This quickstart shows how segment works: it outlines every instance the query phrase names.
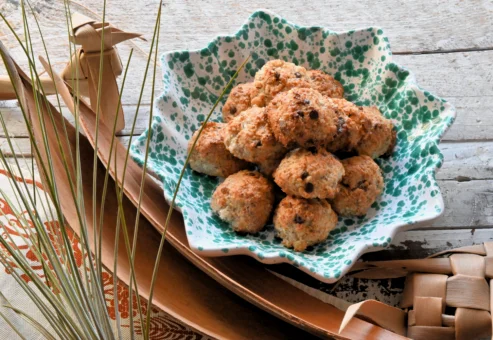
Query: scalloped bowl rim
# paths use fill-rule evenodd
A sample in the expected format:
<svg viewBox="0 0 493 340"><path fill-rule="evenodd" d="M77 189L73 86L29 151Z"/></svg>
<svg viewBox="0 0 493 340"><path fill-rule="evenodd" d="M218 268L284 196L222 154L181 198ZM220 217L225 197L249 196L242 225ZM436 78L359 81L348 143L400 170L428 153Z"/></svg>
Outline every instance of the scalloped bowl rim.
<svg viewBox="0 0 493 340"><path fill-rule="evenodd" d="M215 249L199 248L189 241L190 248L197 254L201 256L210 257L230 256L239 255L246 255L254 258L261 263L268 264L293 263L286 257L274 256L267 254L261 258L256 254L248 249L248 244L238 248L230 248L227 253L223 252L220 246ZM440 211L429 215L415 218L412 223L404 223L393 227L389 232L389 237L393 239L398 232L414 229L429 223L440 217L444 212L444 203L440 187L438 187L438 193L434 198L433 204L440 206ZM297 266L298 269L319 280L326 283L332 283L337 281L344 276L363 254L381 250L385 247L371 245L369 240L366 246L354 251L351 265L344 265L339 278L327 277L309 270L306 266ZM436 139L437 146L443 136L452 124L456 117L456 111L453 105L448 102L443 102L444 109L439 115L451 117L451 123L441 131L439 135ZM161 62L170 54L187 52L191 54L200 52L209 48L207 47L197 49L185 49L168 51L162 54L160 58ZM409 75L405 82L410 85L414 85L419 92L423 93L425 90L417 84L414 74L406 68L394 62L400 69L409 71ZM306 26L298 25L286 20L286 23L296 28L316 28L337 34L347 34L349 31L334 31L322 26ZM245 21L242 27L251 20L252 16L264 13L282 18L282 16L265 9L258 9L251 14ZM216 35L207 45L220 41L222 39L234 37L234 34ZM434 165L434 171L432 175L433 180L436 182L436 172L441 166L441 162L437 161ZM359 32L370 29L382 29L377 26L370 26L370 27L355 29L350 31ZM157 101L168 93L164 92L154 101ZM439 159L443 161L443 154L439 151ZM181 208L175 206L175 209L181 212ZM169 204L171 202L165 197ZM428 92L433 95L433 92L427 91ZM389 55L392 56L391 50Z"/></svg>

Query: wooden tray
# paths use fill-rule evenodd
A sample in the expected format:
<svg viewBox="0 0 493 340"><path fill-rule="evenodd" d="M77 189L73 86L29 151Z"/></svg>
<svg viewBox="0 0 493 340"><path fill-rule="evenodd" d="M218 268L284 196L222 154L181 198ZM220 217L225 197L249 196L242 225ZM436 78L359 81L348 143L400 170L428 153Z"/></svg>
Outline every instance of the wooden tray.
<svg viewBox="0 0 493 340"><path fill-rule="evenodd" d="M252 259L243 257L213 258L202 258L192 252L188 246L181 216L175 212L166 235L170 244L196 266L208 275L239 296L285 321L317 336L360 339L390 339L402 337L359 319L353 319L341 335L336 334L345 313L317 299L292 286L269 272L264 266ZM171 247L166 246L161 259L158 283L153 302L157 306L187 324L208 335L219 338L307 338L295 329L270 317L233 297L230 293L213 284L209 279L182 260ZM28 78L11 60L4 46L0 42L0 48L7 68L13 76L17 88L23 90L19 97L24 108L28 108L38 146L42 147L40 119L45 123L51 149L51 161L55 168L60 197L71 197L67 176L63 168L62 156L57 147L55 131L62 132L64 121L69 132L70 141L61 140L66 156L75 144L75 130L41 95L34 93ZM150 277L160 236L151 229L146 221L142 218L139 229L136 273L141 297L148 298ZM142 213L160 233L164 230L163 225L169 207L165 201L160 186L149 176L145 177L145 193L141 204ZM115 195L107 194L104 218L103 263L111 269L113 262L114 228L110 227L115 225L117 204ZM134 221L136 208L131 205L138 202L142 170L137 164L129 159L124 189L129 201L124 201L127 221ZM81 124L90 144L94 147L96 118L94 112L82 101L79 110ZM120 183L127 149L115 139L110 169L111 176ZM98 155L103 165L108 166L112 136L109 129L99 124ZM118 277L125 282L129 283L129 266L123 244L119 247L118 266ZM81 161L88 169L92 169L93 150L81 137ZM72 199L62 200L64 215L71 226L77 226ZM88 203L92 196L92 178L88 175L84 180L84 195L86 199L88 221L92 221L92 212ZM69 107L73 107L72 99L65 85L61 83L56 86ZM36 116L34 95L38 95L42 106L43 117ZM104 179L104 168L99 168L98 183ZM41 158L48 162L47 150L41 149ZM54 115L54 125L49 117L49 110ZM69 172L75 173L71 166Z"/></svg>

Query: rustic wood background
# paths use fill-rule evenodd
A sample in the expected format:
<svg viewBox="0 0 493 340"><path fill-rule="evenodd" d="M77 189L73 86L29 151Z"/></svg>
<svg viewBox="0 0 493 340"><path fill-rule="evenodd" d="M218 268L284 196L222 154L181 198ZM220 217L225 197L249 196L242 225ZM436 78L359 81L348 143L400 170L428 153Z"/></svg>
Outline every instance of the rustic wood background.
<svg viewBox="0 0 493 340"><path fill-rule="evenodd" d="M437 175L447 209L442 217L427 227L398 234L387 251L366 255L375 258L420 257L448 248L481 243L493 239L493 0L454 0L376 1L369 0L325 1L286 1L264 0L231 1L221 0L171 1L165 0L163 4L160 51L201 48L217 35L235 32L254 9L266 8L299 25L322 25L338 31L371 26L381 26L390 39L395 61L411 70L422 87L450 101L457 109L457 119L443 139L440 148L445 157L444 165ZM52 63L66 62L69 54L62 0L31 0L32 5L39 19ZM150 40L157 11L158 0L114 0L107 3L107 21L126 31L140 32ZM134 115L145 66L146 55L136 49L123 97L127 128L118 135L121 140L128 143L131 121ZM16 137L17 153L30 158L30 145L22 118L15 101L0 102L0 113L6 119L10 134ZM340 296L356 300L368 297L367 292L378 286L376 297L386 300L399 290L399 284L385 283L363 282L348 279L341 284ZM23 39L19 0L1 0L0 10ZM0 38L21 65L26 66L22 51L4 23L0 23ZM95 17L91 12L102 13L102 0L85 0L81 3L70 1L71 10ZM148 84L138 116L136 135L145 130L151 98ZM135 41L135 45L125 42L119 48L123 63L127 60L130 49L137 46L146 52L150 47L149 41ZM32 37L36 54L43 54L41 40L35 32ZM9 152L4 131L0 130L0 146L4 152ZM326 290L330 288L305 278L308 284ZM29 22L32 32L37 31L32 18ZM0 64L0 75L5 73Z"/></svg>

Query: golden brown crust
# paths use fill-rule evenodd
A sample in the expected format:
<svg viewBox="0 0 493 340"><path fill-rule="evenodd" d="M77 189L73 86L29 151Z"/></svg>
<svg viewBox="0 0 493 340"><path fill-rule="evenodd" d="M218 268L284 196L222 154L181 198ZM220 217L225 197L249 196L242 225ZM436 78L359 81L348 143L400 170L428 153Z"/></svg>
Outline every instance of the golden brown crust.
<svg viewBox="0 0 493 340"><path fill-rule="evenodd" d="M218 186L212 196L211 203L212 210L223 220L231 224L232 228L238 232L254 233L260 231L268 221L273 207L274 201L273 186L269 180L262 176L259 172L253 171L243 170L226 178L226 180Z"/></svg>
<svg viewBox="0 0 493 340"><path fill-rule="evenodd" d="M316 244L325 240L328 236L330 231L335 228L338 219L336 214L332 209L329 203L325 200L296 198L297 197L288 196L281 201L276 210L274 216L274 226L280 238L282 238L282 244L287 247L292 248L296 251L304 251L308 246Z"/></svg>
<svg viewBox="0 0 493 340"><path fill-rule="evenodd" d="M328 102L338 116L337 129L337 134L333 141L328 144L327 148L330 152L343 151L352 151L357 146L361 139L365 130L365 125L370 123L364 118L364 114L361 108L350 102L344 99L334 98L329 98Z"/></svg>
<svg viewBox="0 0 493 340"><path fill-rule="evenodd" d="M367 156L355 156L342 161L345 171L345 175L339 185L339 191L332 202L332 206L338 214L346 216L362 216L366 214L368 210L382 192L384 185L384 181L380 169L373 159Z"/></svg>
<svg viewBox="0 0 493 340"><path fill-rule="evenodd" d="M232 89L225 104L222 109L223 117L224 122L228 122L238 115L252 106L252 98L256 97L258 93L257 89L252 82L238 85Z"/></svg>
<svg viewBox="0 0 493 340"><path fill-rule="evenodd" d="M190 157L189 163L191 168L196 171L211 176L226 177L247 167L248 163L233 156L226 148L223 141L223 130L227 124L212 122L208 122L202 132ZM197 130L189 141L188 148L189 153L194 141L197 138L199 130Z"/></svg>
<svg viewBox="0 0 493 340"><path fill-rule="evenodd" d="M307 71L304 67L296 65L292 63L277 59L278 60L272 60L266 63L257 73L254 81L255 85L260 91L262 98L261 100L265 106L278 94L289 90L296 87L302 87L307 88L311 86L306 75Z"/></svg>
<svg viewBox="0 0 493 340"><path fill-rule="evenodd" d="M267 110L270 126L276 138L286 147L291 148L295 146L305 147L320 145L324 145L333 140L337 133L337 122L338 118L334 110L328 103L327 98L323 96L318 92L312 89L306 88L295 88L290 91L278 94L268 106Z"/></svg>
<svg viewBox="0 0 493 340"><path fill-rule="evenodd" d="M235 156L246 161L258 164L265 163L270 160L279 160L284 156L287 151L275 138L269 126L265 108L253 107L244 111L229 122L224 130L224 143L227 149Z"/></svg>
<svg viewBox="0 0 493 340"><path fill-rule="evenodd" d="M375 158L379 157L385 154L391 154L396 141L396 137L392 121L383 116L377 107L362 107L364 118L367 122L363 127L362 137L355 149L356 152L360 155L366 155Z"/></svg>
<svg viewBox="0 0 493 340"><path fill-rule="evenodd" d="M309 150L303 149L296 149L287 154L273 174L274 180L286 194L306 198L324 198L322 199L334 198L338 190L338 185L344 175L344 168L340 161L334 156L322 148L313 148Z"/></svg>
<svg viewBox="0 0 493 340"><path fill-rule="evenodd" d="M322 71L318 70L308 70L306 73L307 80L308 80L312 88L318 91L323 95L333 98L343 98L344 94L344 90L342 84L331 76Z"/></svg>
<svg viewBox="0 0 493 340"><path fill-rule="evenodd" d="M281 162L282 158L277 158L279 159L268 159L262 162L257 163L258 169L260 172L269 178L271 178L274 172L277 168Z"/></svg>

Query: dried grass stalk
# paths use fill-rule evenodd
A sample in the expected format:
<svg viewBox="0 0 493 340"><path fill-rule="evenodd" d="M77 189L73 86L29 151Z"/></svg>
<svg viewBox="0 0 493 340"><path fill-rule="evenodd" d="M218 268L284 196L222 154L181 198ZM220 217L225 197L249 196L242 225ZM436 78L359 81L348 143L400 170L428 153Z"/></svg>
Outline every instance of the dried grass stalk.
<svg viewBox="0 0 493 340"><path fill-rule="evenodd" d="M446 288L446 305L453 307L461 307L485 310L490 311L490 289L485 279L480 277L467 276L459 274L448 278Z"/></svg>
<svg viewBox="0 0 493 340"><path fill-rule="evenodd" d="M456 340L482 339L491 337L492 332L491 321L491 316L489 312L480 310L476 310L467 308L457 308L455 315L455 320Z"/></svg>
<svg viewBox="0 0 493 340"><path fill-rule="evenodd" d="M454 254L449 257L452 269L454 275L460 274L465 275L479 277L483 278L485 273L485 261L483 256L472 254Z"/></svg>

